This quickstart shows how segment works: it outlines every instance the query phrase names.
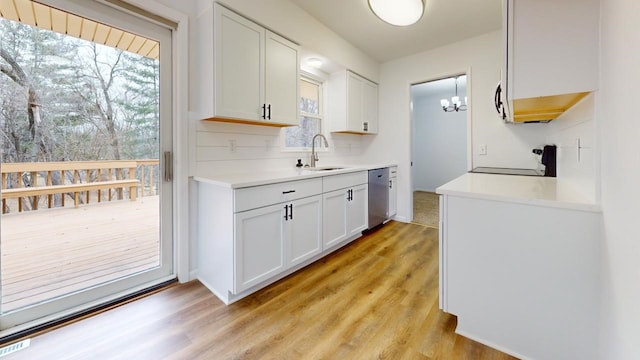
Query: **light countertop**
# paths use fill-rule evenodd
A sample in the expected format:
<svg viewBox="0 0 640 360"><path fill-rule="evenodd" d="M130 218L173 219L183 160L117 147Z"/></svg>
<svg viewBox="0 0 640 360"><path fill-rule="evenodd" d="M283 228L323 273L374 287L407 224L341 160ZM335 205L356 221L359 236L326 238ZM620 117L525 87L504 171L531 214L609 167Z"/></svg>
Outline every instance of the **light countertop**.
<svg viewBox="0 0 640 360"><path fill-rule="evenodd" d="M372 165L360 165L356 166L348 165L345 166L339 165L334 166L342 169L334 170L313 171L303 168L294 168L275 169L266 171L259 169L251 171L221 174L217 174L202 168L199 172L193 176L194 180L231 188L240 188L292 181L342 174L361 171L367 171L371 169L396 166L395 164L376 164ZM331 166L321 166L325 168Z"/></svg>
<svg viewBox="0 0 640 360"><path fill-rule="evenodd" d="M570 182L551 177L522 176L476 173L467 173L437 188L435 192L439 194L475 198L489 200L504 201L534 205L563 208L596 212L602 211L600 205L590 198L576 191Z"/></svg>

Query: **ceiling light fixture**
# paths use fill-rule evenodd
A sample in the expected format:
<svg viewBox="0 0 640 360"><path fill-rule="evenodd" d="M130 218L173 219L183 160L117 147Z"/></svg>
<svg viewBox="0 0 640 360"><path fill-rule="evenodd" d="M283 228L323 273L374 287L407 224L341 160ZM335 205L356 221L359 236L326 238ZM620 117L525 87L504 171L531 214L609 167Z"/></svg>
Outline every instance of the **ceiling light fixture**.
<svg viewBox="0 0 640 360"><path fill-rule="evenodd" d="M306 61L307 65L316 68L321 68L323 64L323 62L321 59L317 58L313 57L315 58L310 58Z"/></svg>
<svg viewBox="0 0 640 360"><path fill-rule="evenodd" d="M446 99L441 99L441 106L445 112L462 111L467 111L467 98L465 95L464 102L463 106L458 94L458 87L457 82L458 78L456 75L455 80L455 95L451 99L451 103Z"/></svg>
<svg viewBox="0 0 640 360"><path fill-rule="evenodd" d="M375 15L382 20L392 25L401 26L406 26L414 24L423 16L424 10L424 0L368 0L369 6Z"/></svg>

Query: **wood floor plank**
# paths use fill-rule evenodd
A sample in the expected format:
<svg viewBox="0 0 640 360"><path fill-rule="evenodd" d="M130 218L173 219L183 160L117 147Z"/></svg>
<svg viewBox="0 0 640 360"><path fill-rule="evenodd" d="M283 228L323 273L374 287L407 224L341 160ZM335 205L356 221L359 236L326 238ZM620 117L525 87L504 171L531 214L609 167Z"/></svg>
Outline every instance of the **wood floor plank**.
<svg viewBox="0 0 640 360"><path fill-rule="evenodd" d="M455 334L456 318L438 310L438 230L412 224L392 222L327 257L227 307L197 281L174 286L166 290L33 338L30 347L10 355L7 359L188 359L481 359L501 360L514 358Z"/></svg>

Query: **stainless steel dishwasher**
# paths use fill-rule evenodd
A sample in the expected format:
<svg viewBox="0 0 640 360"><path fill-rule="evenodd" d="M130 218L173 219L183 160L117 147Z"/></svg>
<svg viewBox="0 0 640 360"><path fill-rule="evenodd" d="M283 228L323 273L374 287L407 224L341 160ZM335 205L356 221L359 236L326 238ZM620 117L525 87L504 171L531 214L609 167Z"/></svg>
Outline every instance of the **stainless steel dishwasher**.
<svg viewBox="0 0 640 360"><path fill-rule="evenodd" d="M378 169L369 170L368 175L368 229L370 229L381 224L387 219L388 215L389 182L389 168L380 168Z"/></svg>

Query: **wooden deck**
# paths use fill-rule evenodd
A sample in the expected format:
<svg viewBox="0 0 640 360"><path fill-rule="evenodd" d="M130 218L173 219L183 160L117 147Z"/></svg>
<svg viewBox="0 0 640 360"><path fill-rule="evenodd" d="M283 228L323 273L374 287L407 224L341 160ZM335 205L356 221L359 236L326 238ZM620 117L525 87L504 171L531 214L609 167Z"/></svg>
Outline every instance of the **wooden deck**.
<svg viewBox="0 0 640 360"><path fill-rule="evenodd" d="M3 312L34 304L145 270L159 265L159 196L150 196L133 201L127 200L87 205L76 208L61 208L3 215L1 222L1 244L2 308Z"/></svg>

